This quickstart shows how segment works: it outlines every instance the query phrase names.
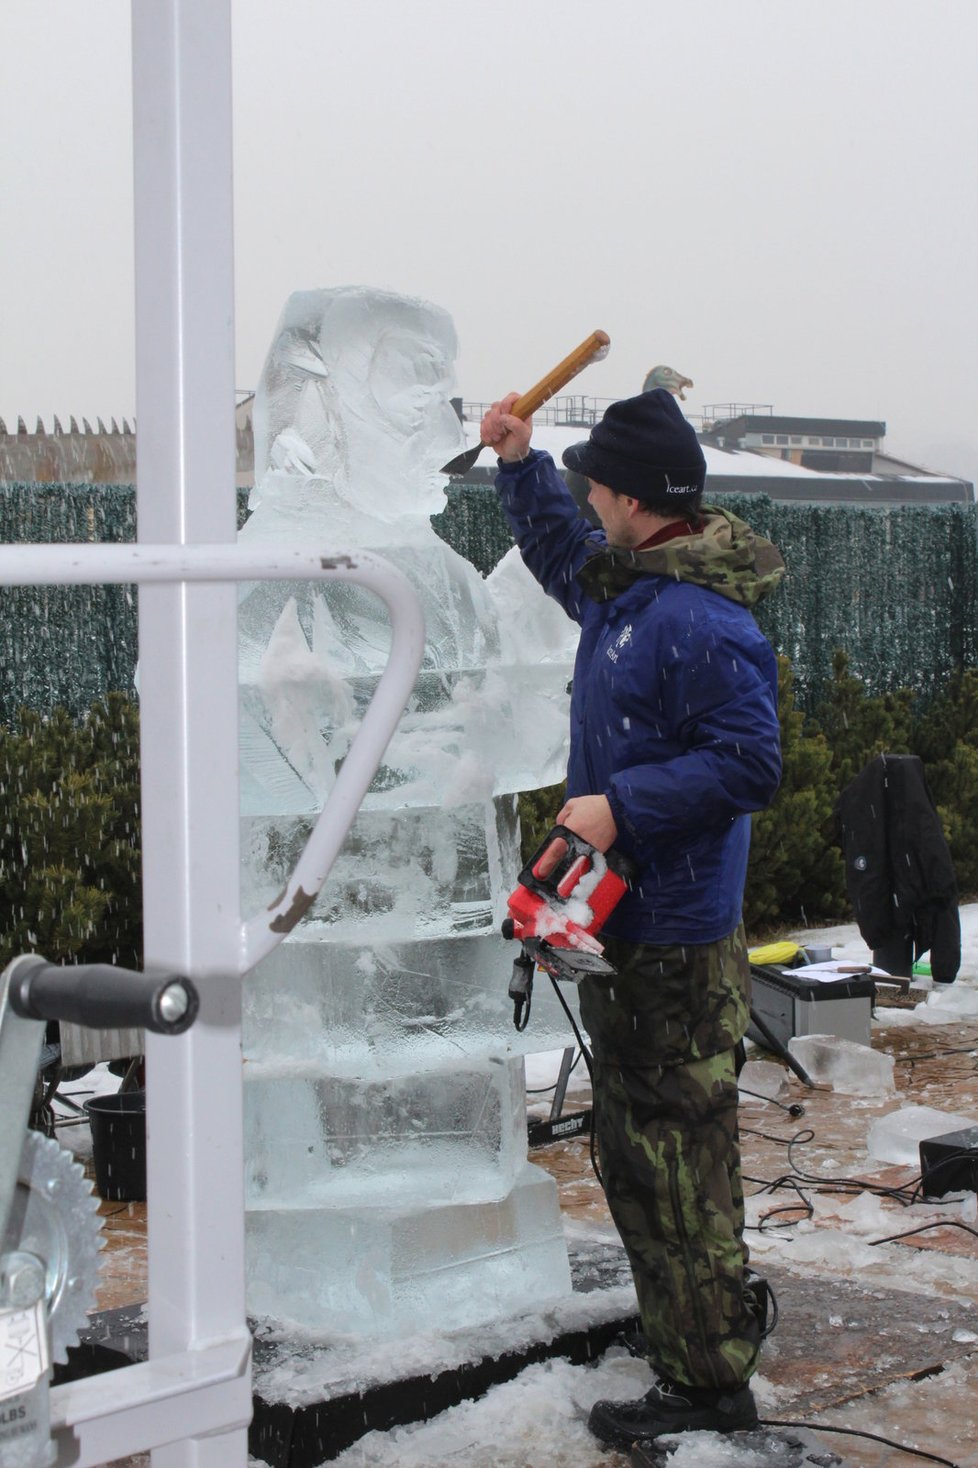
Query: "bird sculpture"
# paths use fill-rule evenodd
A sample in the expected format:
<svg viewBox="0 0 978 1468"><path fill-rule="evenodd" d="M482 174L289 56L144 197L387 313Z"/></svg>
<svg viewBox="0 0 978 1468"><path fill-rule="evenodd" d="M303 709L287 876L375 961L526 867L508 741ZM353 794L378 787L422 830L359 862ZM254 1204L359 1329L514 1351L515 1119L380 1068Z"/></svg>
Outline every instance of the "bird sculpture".
<svg viewBox="0 0 978 1468"><path fill-rule="evenodd" d="M644 381L642 391L647 392L659 388L665 389L680 399L685 400L684 388L690 388L694 385L692 380L667 365L657 365L648 372Z"/></svg>

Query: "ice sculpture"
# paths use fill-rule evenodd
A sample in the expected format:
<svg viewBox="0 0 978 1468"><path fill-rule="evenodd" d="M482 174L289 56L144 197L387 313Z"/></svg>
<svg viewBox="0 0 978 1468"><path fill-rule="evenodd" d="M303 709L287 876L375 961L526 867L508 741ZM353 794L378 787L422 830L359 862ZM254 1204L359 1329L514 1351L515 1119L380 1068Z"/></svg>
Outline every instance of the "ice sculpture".
<svg viewBox="0 0 978 1468"><path fill-rule="evenodd" d="M497 932L518 867L516 792L557 780L562 772L573 629L509 556L488 582L434 533L429 517L444 505L441 468L462 446L462 429L450 401L456 343L450 316L430 304L360 287L297 292L285 308L264 368L255 403L256 487L242 539L371 548L392 560L411 578L424 599L428 643L414 696L324 891L294 932L245 983L245 1057L249 1301L252 1312L329 1333L380 1335L471 1325L535 1307L571 1288L555 1187L548 1175L527 1162L522 1051L566 1044L567 1022L539 985L529 1042L514 1033L506 989L514 949ZM251 911L278 892L330 786L386 658L389 639L384 608L354 586L300 584L246 587L240 604L244 902Z"/></svg>

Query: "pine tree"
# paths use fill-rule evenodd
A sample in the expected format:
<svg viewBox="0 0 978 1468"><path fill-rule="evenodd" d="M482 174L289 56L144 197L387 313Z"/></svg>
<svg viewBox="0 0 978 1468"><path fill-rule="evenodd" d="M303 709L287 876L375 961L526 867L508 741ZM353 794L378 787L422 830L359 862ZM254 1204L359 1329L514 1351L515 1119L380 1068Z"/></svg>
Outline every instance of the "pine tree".
<svg viewBox="0 0 978 1468"><path fill-rule="evenodd" d="M96 790L110 799L112 809L95 874L96 886L108 897L100 930L99 960L140 967L142 951L142 902L139 785L139 731L137 706L121 694L111 693L104 704L95 704L80 729L85 763L94 780Z"/></svg>
<svg viewBox="0 0 978 1468"><path fill-rule="evenodd" d="M536 853L550 829L554 826L557 813L566 802L566 781L556 785L533 791L522 792L518 797L521 841L521 859L525 864Z"/></svg>
<svg viewBox="0 0 978 1468"><path fill-rule="evenodd" d="M823 733L831 752L832 773L837 793L842 791L876 754L882 753L909 754L911 745L913 692L905 688L873 696L869 695L862 680L850 672L848 654L838 648L833 657L833 674L824 699L816 711L815 727Z"/></svg>
<svg viewBox="0 0 978 1468"><path fill-rule="evenodd" d="M950 759L943 763L936 775L938 790L945 792L943 797L932 790L953 862L959 890L964 897L973 900L978 894L978 746L959 740Z"/></svg>
<svg viewBox="0 0 978 1468"><path fill-rule="evenodd" d="M837 917L845 908L841 853L835 845L833 814L836 792L832 769L832 753L823 734L808 727L805 714L795 707L793 672L788 658L779 657L778 713L781 732L783 769L781 786L770 808L753 816L751 853L744 902L745 923L751 932L795 918L807 925L821 918Z"/></svg>
<svg viewBox="0 0 978 1468"><path fill-rule="evenodd" d="M978 894L978 669L966 669L953 678L947 690L920 719L914 731L914 750L924 762L928 784L937 806L954 865L960 891L965 894Z"/></svg>
<svg viewBox="0 0 978 1468"><path fill-rule="evenodd" d="M22 952L37 952L52 961L111 961L138 966L141 950L141 925L138 814L138 740L135 709L120 695L112 695L105 706L96 704L78 724L61 708L47 718L23 709L16 730L0 729L0 963Z"/></svg>
<svg viewBox="0 0 978 1468"><path fill-rule="evenodd" d="M955 674L950 681L948 687L920 717L914 729L913 740L914 752L920 756L929 768L951 758L955 747L959 742L978 747L978 669L965 669Z"/></svg>

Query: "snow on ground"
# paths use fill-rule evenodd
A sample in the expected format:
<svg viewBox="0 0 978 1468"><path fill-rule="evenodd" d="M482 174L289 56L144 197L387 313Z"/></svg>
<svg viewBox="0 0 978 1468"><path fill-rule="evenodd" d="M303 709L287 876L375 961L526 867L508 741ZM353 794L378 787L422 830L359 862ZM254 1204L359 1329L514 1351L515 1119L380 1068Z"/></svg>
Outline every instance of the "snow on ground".
<svg viewBox="0 0 978 1468"><path fill-rule="evenodd" d="M397 1428L387 1433L372 1432L334 1460L338 1468L443 1468L560 1468L613 1468L627 1459L600 1446L587 1428L587 1415L598 1398L627 1399L643 1395L652 1382L648 1367L616 1348L591 1367L574 1367L561 1358L527 1367L515 1380L496 1386L478 1400L464 1402L428 1422ZM716 1435L697 1436L695 1456L686 1462L699 1468L730 1468L732 1448ZM757 1376L754 1385L761 1413L777 1413L777 1392Z"/></svg>
<svg viewBox="0 0 978 1468"><path fill-rule="evenodd" d="M807 942L831 945L833 949L833 956L837 959L863 963L871 961L871 953L854 923L827 927L801 929L790 934L791 939L803 945ZM962 957L957 983L978 987L978 903L964 904L959 908L962 943ZM930 988L930 981L922 977L913 987Z"/></svg>
<svg viewBox="0 0 978 1468"><path fill-rule="evenodd" d="M920 999L915 1009L881 1009L876 1012L873 1023L889 1026L905 1026L920 1023L937 1026L953 1023L965 1017L974 1018L978 1013L978 903L962 905L959 910L961 927L961 962L956 982L950 985L934 985L929 977L922 976L913 978L911 992ZM863 963L871 961L871 953L854 924L814 929L801 930L790 936L801 943L812 942L831 945L834 959Z"/></svg>
<svg viewBox="0 0 978 1468"><path fill-rule="evenodd" d="M606 1356L594 1368L574 1367L559 1359L527 1367L515 1380L497 1386L480 1399L462 1403L429 1422L398 1428L388 1433L372 1432L335 1460L337 1468L386 1468L434 1468L438 1465L463 1465L467 1468L525 1468L532 1463L554 1468L608 1468L609 1457L589 1432L585 1418L598 1397L635 1397L649 1388L649 1368L623 1353Z"/></svg>

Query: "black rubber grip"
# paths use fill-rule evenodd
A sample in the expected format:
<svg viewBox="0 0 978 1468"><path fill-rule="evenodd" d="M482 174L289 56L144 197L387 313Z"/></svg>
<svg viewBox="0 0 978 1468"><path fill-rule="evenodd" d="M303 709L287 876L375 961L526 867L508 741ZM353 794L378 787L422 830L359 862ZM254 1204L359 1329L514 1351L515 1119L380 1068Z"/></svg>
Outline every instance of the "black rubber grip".
<svg viewBox="0 0 978 1468"><path fill-rule="evenodd" d="M199 1009L199 994L191 980L174 974L153 975L103 964L60 966L49 963L43 958L30 956L15 961L9 982L9 997L12 1009L22 1018L64 1021L92 1028L143 1028L162 1035L179 1035L193 1024Z"/></svg>

